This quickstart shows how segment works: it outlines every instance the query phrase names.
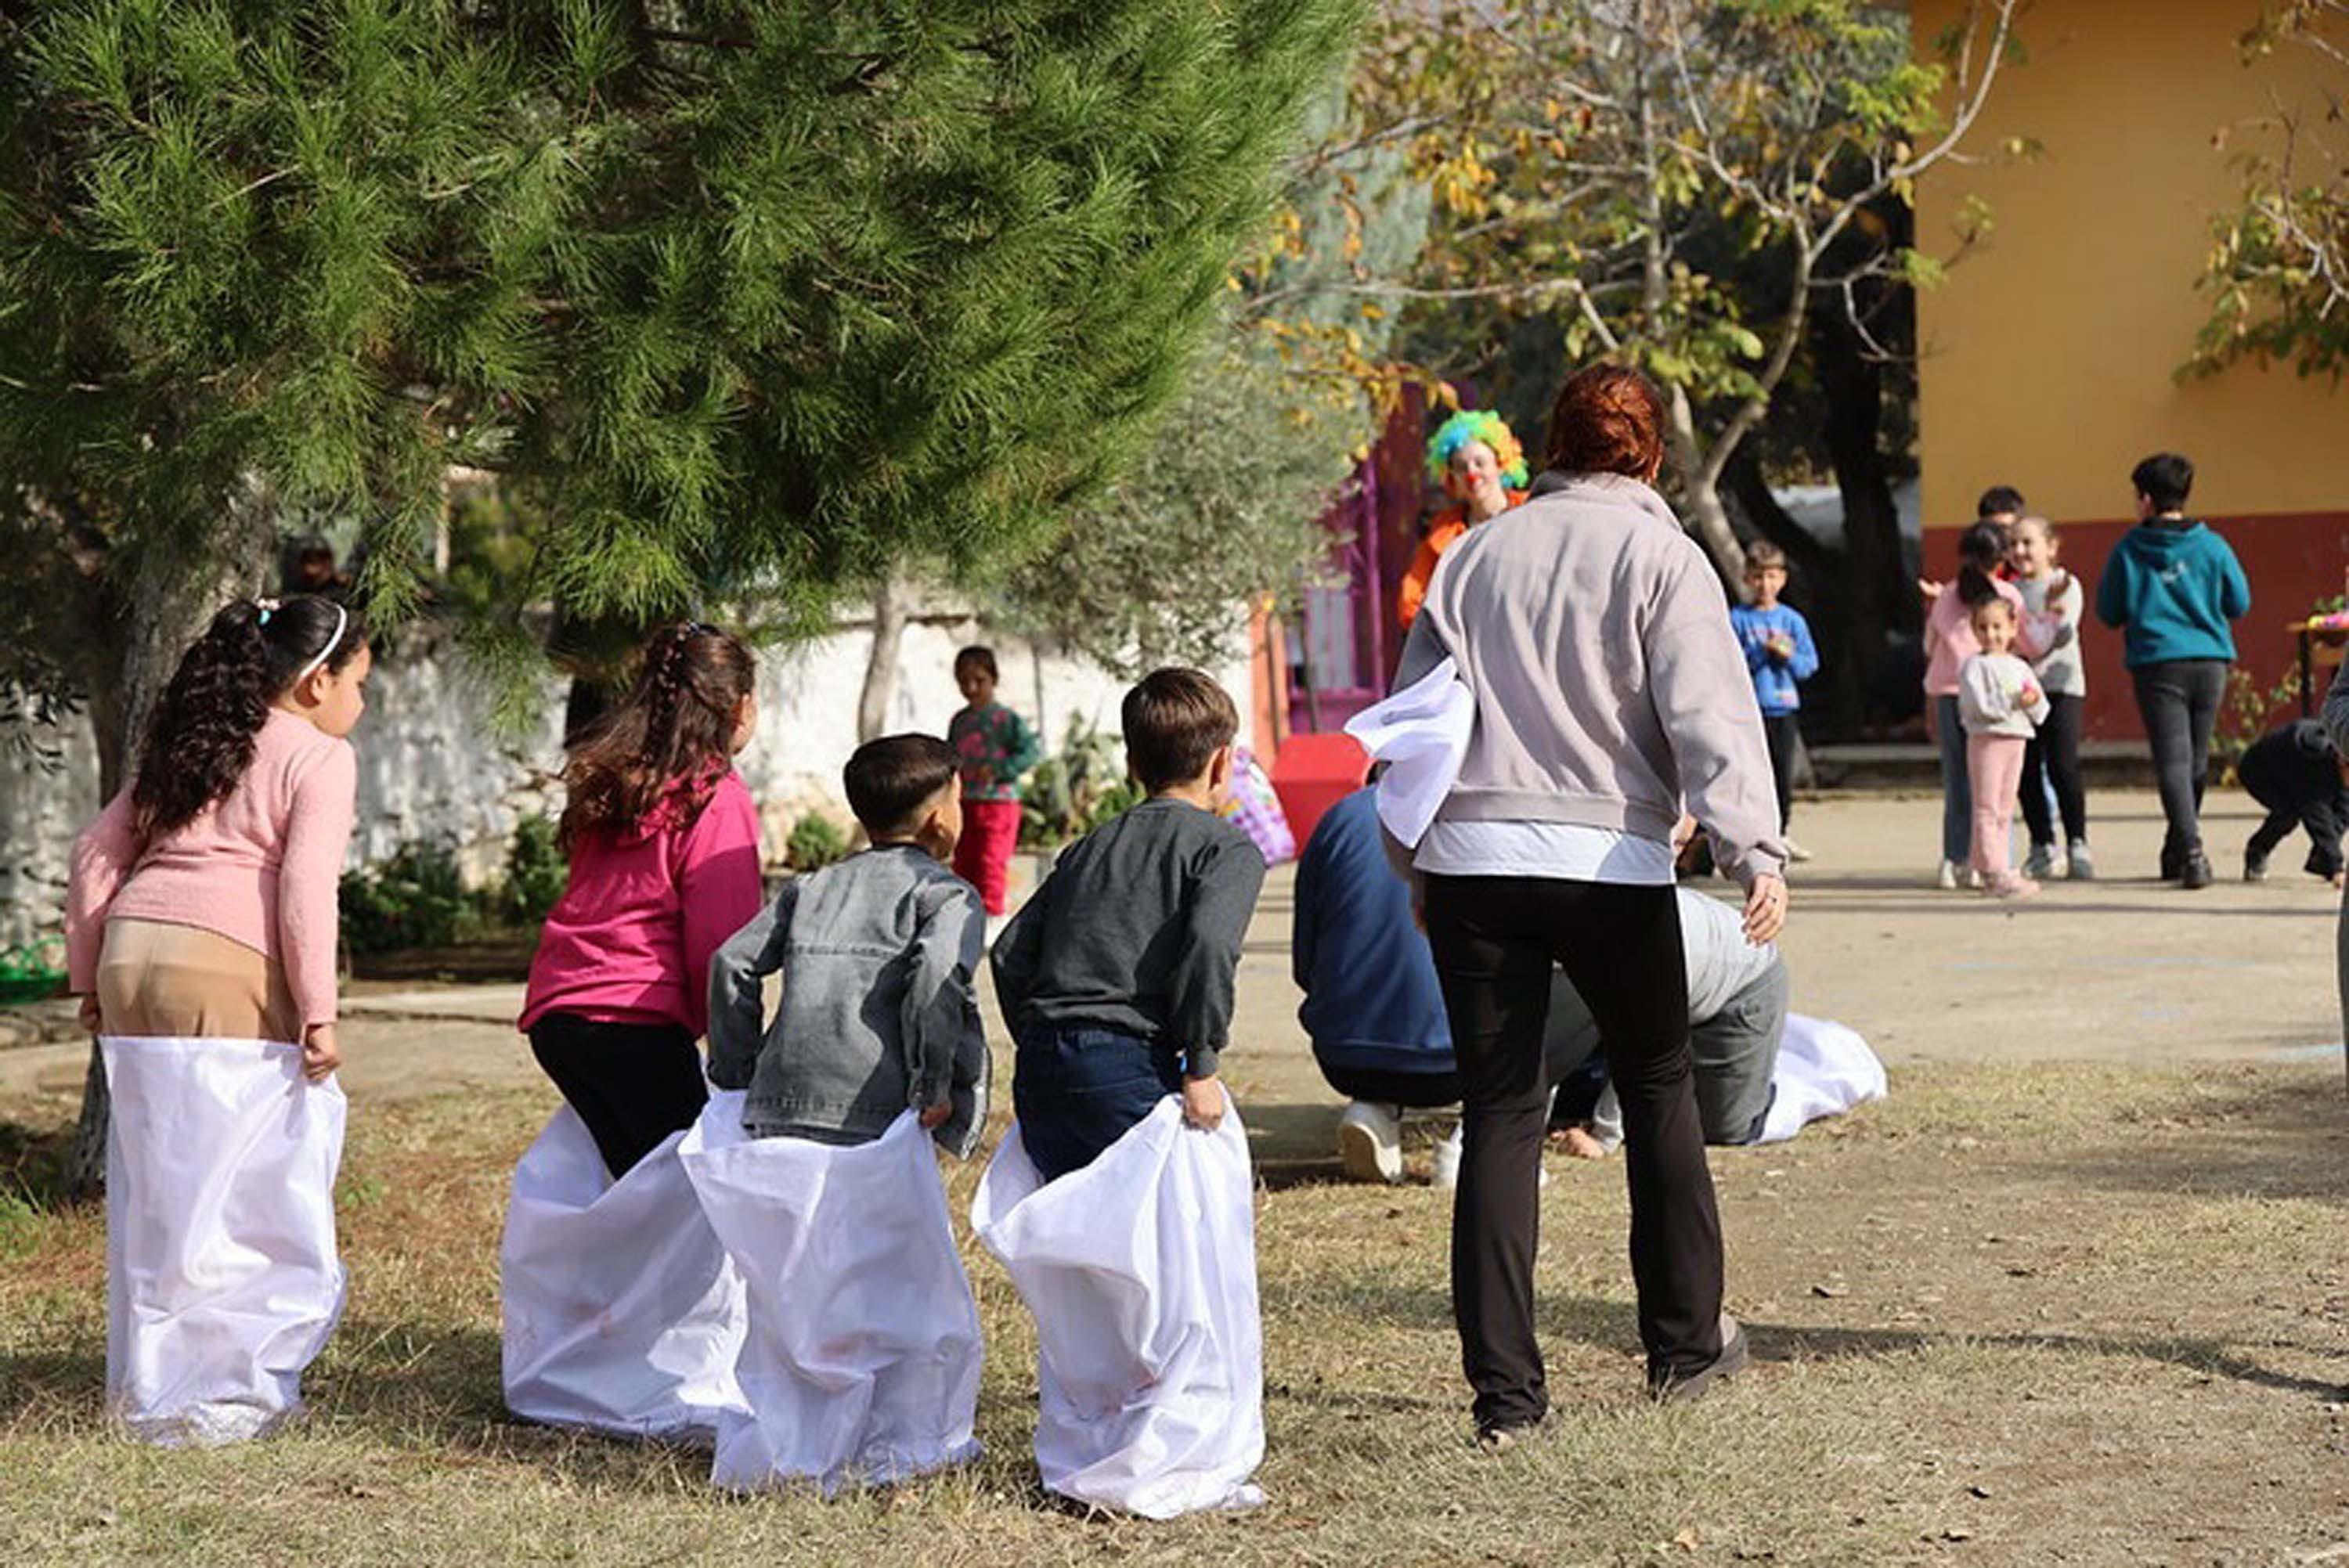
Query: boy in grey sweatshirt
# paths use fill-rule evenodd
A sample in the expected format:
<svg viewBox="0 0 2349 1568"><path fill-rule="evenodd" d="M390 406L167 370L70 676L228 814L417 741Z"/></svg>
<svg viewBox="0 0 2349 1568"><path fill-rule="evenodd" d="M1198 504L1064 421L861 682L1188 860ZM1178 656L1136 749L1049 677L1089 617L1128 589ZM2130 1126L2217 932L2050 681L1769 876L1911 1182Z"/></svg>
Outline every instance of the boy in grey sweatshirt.
<svg viewBox="0 0 2349 1568"><path fill-rule="evenodd" d="M840 1146L873 1141L909 1108L943 1147L966 1159L975 1148L986 1117L989 1059L973 988L984 937L984 914L976 891L947 869L962 824L957 756L945 741L904 734L867 743L854 753L844 769L845 793L873 847L786 884L775 903L727 941L711 963L709 1077L721 1088L747 1089L744 1125L754 1137L796 1137ZM761 981L781 972L781 1005L771 1026L764 1015Z"/></svg>

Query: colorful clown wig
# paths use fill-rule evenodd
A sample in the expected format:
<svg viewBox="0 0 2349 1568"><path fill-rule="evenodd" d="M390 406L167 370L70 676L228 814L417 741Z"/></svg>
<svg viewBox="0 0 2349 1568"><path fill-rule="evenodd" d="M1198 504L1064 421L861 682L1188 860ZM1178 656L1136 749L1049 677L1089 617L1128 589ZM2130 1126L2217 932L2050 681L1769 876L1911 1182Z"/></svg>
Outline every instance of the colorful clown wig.
<svg viewBox="0 0 2349 1568"><path fill-rule="evenodd" d="M1437 429L1427 446L1426 466L1431 481L1441 487L1448 473L1450 463L1458 451L1471 442L1483 442L1494 451L1504 486L1513 490L1525 489L1529 478L1523 449L1506 422L1492 410L1462 410L1452 415Z"/></svg>

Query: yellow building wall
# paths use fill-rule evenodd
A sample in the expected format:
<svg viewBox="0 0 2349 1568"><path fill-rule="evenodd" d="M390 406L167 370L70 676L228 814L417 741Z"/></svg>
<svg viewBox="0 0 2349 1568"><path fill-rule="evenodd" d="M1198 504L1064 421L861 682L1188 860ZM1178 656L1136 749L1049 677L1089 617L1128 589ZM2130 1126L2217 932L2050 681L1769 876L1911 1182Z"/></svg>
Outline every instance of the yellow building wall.
<svg viewBox="0 0 2349 1568"><path fill-rule="evenodd" d="M2195 285L2209 245L2209 219L2238 201L2241 179L2214 139L2268 110L2275 97L2313 104L2320 68L2313 54L2291 49L2247 69L2235 41L2259 13L2255 0L2037 0L2020 24L2028 60L2003 72L1970 145L1983 151L2015 135L2037 140L2037 158L1992 167L1944 167L1920 185L1917 244L1929 254L1949 255L1961 201L1977 194L1992 207L1992 233L1920 300L1921 507L1929 528L1970 521L1978 491L1994 481L2016 484L2038 511L2063 521L2127 518L2132 511L2127 472L2140 457L2161 449L2185 451L2199 465L2194 510L2216 518L2349 511L2349 394L2282 366L2239 366L2211 379L2176 380L2209 309ZM1963 12L1960 0L1913 0L1913 34L1921 57Z"/></svg>

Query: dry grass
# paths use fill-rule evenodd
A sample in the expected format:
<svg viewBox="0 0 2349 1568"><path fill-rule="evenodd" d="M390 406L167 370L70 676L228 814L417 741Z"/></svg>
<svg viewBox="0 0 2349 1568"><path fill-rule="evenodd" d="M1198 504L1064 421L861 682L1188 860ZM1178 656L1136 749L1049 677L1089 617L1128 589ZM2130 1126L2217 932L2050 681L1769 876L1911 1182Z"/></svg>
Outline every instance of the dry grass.
<svg viewBox="0 0 2349 1568"><path fill-rule="evenodd" d="M355 1119L340 1201L354 1289L345 1326L309 1380L314 1419L282 1439L215 1453L154 1452L109 1437L97 1414L103 1375L102 1220L16 1205L0 1213L0 1552L9 1563L801 1562L1055 1563L1115 1558L1278 1563L2289 1563L2349 1537L2349 1446L2337 1387L2349 1373L2349 1264L2341 1247L2349 1123L2333 1069L2158 1073L2088 1068L1921 1068L1898 1075L1892 1102L1784 1147L1720 1158L1734 1306L1754 1326L1759 1372L1705 1406L1661 1413L1639 1402L1619 1171L1562 1165L1546 1198L1542 1302L1559 1425L1552 1441L1494 1460L1468 1444L1444 1270L1446 1207L1433 1192L1332 1185L1309 1153L1328 1112L1264 1106L1255 1125L1278 1136L1259 1228L1268 1346L1268 1509L1158 1526L1075 1516L1041 1497L1026 1453L1035 1397L1032 1335L999 1269L970 1249L990 1355L979 1416L988 1457L965 1475L827 1504L801 1494L739 1501L711 1495L694 1456L512 1425L499 1403L495 1245L506 1176L540 1116L538 1096L444 1097L366 1109ZM951 1172L958 1210L977 1171Z"/></svg>

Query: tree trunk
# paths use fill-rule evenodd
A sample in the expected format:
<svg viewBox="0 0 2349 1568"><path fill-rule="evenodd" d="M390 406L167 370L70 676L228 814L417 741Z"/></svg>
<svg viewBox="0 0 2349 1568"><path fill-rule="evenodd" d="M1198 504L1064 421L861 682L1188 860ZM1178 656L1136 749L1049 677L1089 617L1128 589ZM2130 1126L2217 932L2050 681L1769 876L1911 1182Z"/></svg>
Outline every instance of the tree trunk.
<svg viewBox="0 0 2349 1568"><path fill-rule="evenodd" d="M881 579L874 590L873 635L858 707L858 737L861 744L879 738L885 730L907 615L908 587L893 569Z"/></svg>
<svg viewBox="0 0 2349 1568"><path fill-rule="evenodd" d="M1840 312L1820 312L1814 335L1814 361L1826 407L1824 435L1842 500L1845 522L1845 550L1852 591L1847 604L1851 646L1859 653L1851 677L1858 686L1851 699L1864 707L1866 692L1886 684L1878 679L1898 635L1916 633L1921 626L1921 605L1909 573L1889 471L1882 451L1883 366L1868 356L1857 330Z"/></svg>
<svg viewBox="0 0 2349 1568"><path fill-rule="evenodd" d="M135 555L114 562L115 624L93 634L109 638L119 655L92 690L91 707L104 797L109 799L129 780L150 717L186 650L228 600L257 593L267 571L274 531L274 500L258 483L250 483L222 503L218 528L201 533L197 549L169 536L146 540ZM101 1056L94 1040L76 1137L65 1170L65 1189L71 1198L92 1198L103 1191L109 1104Z"/></svg>

